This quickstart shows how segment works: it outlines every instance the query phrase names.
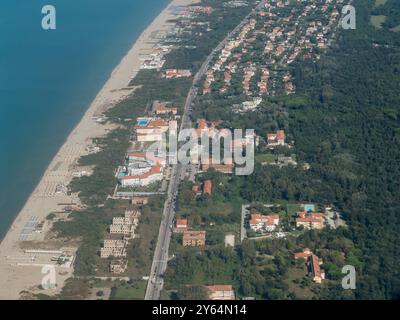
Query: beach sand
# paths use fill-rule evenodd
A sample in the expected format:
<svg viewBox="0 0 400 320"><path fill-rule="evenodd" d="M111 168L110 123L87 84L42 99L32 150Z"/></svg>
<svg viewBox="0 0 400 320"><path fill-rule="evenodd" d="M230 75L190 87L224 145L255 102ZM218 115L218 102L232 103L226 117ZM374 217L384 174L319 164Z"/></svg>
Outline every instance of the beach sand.
<svg viewBox="0 0 400 320"><path fill-rule="evenodd" d="M63 208L68 204L79 205L79 199L74 195L69 196L63 193L63 189L73 179L73 173L82 169L75 166L79 157L88 153L87 147L91 145L92 139L105 134L115 126L109 124L105 125L95 120L107 109L111 107L131 92L126 89L132 77L136 75L142 62L141 58L150 52L157 41L151 37L157 32L170 29L174 26L166 22L175 16L171 7L178 5L186 5L197 2L196 0L173 0L146 29L141 35L127 54L113 71L109 78L88 109L79 123L68 137L65 142L51 162L38 184L17 216L0 245L0 299L18 299L22 290L29 290L37 293L41 292L51 295L59 292L63 285L64 281L72 275L73 268L56 267L56 288L42 291L38 287L43 280L42 266L50 263L51 258L55 253L26 253L24 249L61 250L74 254L79 243L65 243L56 239L48 240L47 236L50 229L51 223L46 221L42 233L32 231L32 227L38 222L45 221L50 212L61 212L57 217L62 216Z"/></svg>

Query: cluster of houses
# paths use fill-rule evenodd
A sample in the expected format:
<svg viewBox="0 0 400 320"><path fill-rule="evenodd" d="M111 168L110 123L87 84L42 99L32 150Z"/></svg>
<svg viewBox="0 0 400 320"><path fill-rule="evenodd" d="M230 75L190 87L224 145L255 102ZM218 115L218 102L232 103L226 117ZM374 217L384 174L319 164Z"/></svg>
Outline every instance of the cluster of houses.
<svg viewBox="0 0 400 320"><path fill-rule="evenodd" d="M126 210L123 217L114 217L112 223L109 228L110 235L118 236L120 239L104 239L103 246L100 250L100 258L107 258L111 257L114 259L110 261L110 272L112 273L119 274L125 272L127 266L127 262L126 258L127 254L126 250L130 240L135 239L135 231L139 223L140 211L134 210Z"/></svg>
<svg viewBox="0 0 400 320"><path fill-rule="evenodd" d="M164 45L160 45L156 47L155 47L150 55L146 57L141 66L140 69L145 69L149 70L154 69L160 71L163 66L165 62L165 55L169 53L171 50L171 46Z"/></svg>
<svg viewBox="0 0 400 320"><path fill-rule="evenodd" d="M100 257L103 258L113 257L118 258L126 257L126 248L128 244L128 240L114 239L105 239L103 243L103 246L100 251Z"/></svg>
<svg viewBox="0 0 400 320"><path fill-rule="evenodd" d="M259 89L259 92L260 96L264 95L268 90L268 82L270 74L270 72L268 68L267 67L263 67L262 69L261 67L261 75L260 80L257 85Z"/></svg>
<svg viewBox="0 0 400 320"><path fill-rule="evenodd" d="M332 228L336 228L335 224L330 219L327 214L333 212L330 207L326 207L325 213L320 212L316 212L316 206L313 204L301 204L300 207L301 210L297 211L294 217L295 225L296 228L302 228L306 230L319 230L324 228L328 226L328 225ZM248 228L254 232L264 234L262 233L276 232L280 223L280 217L278 214L274 214L264 215L259 213L252 209L248 217ZM345 225L344 223L341 225Z"/></svg>
<svg viewBox="0 0 400 320"><path fill-rule="evenodd" d="M191 75L191 71L186 69L166 69L164 73L164 75L166 79L170 79L186 77L190 77Z"/></svg>
<svg viewBox="0 0 400 320"><path fill-rule="evenodd" d="M206 78L203 85L203 94L208 94L212 92L212 83L222 80L222 86L218 86L221 94L225 93L230 86L233 74L239 71L243 73L242 83L243 91L246 95L252 96L275 95L278 91L287 94L295 93L296 88L291 75L286 69L298 58L316 60L320 59L320 51L328 47L337 30L339 19L338 5L344 0L313 0L307 1L302 5L293 6L290 1L280 0L267 1L254 18L250 19L234 37L223 48L215 62L206 73ZM263 65L257 65L253 58L254 44L262 38L265 45L263 51L265 57ZM252 92L250 83L257 73L258 78L254 80L258 88L258 92ZM316 15L315 20L309 18Z"/></svg>
<svg viewBox="0 0 400 320"><path fill-rule="evenodd" d="M172 232L182 234L182 245L186 247L186 246L190 246L194 247L199 246L205 246L206 235L206 231L204 230L190 230L188 226L188 222L187 219L176 219L175 224L175 226Z"/></svg>
<svg viewBox="0 0 400 320"><path fill-rule="evenodd" d="M291 10L279 10L290 5L290 1L274 0L267 2L256 18L248 20L242 27L238 34L225 45L212 66L207 70L202 92L206 94L212 93L212 84L223 78L223 86L219 88L220 93L225 93L231 84L233 74L243 71L242 85L245 95L252 97L240 104L234 112L242 113L255 110L263 100L261 96L274 93L271 89L276 87L275 79L280 79L285 94L295 93L295 88L291 74L284 67L290 65L300 54L305 59L319 59L318 49L326 48L336 29L335 24L339 14L334 4L342 0L311 0L304 4L302 13L295 5ZM109 265L111 273L118 274L125 272L127 267L127 247L130 240L134 238L140 215L140 211L126 210L124 217L115 217L109 229L111 235L119 236L119 239L105 239L100 252L100 258L112 258ZM167 164L160 156L150 152L131 152L126 155L125 163L117 169L116 176L121 186L126 187L150 185L163 179L164 169ZM178 132L178 108L165 102L155 101L152 106L151 115L137 118L133 128L136 142L143 143L163 141L164 135L169 131ZM182 246L187 247L203 247L206 242L206 231L189 229L188 219L176 219L172 232L182 234ZM250 229L256 232L273 232L278 228L280 221L279 215L263 215L251 212L249 222ZM307 229L320 229L324 227L324 215L308 207L296 213L296 227L303 227ZM308 249L295 254L295 259L302 258L306 260L310 275L316 283L321 283L324 278L324 272L320 267L322 261ZM171 51L171 46L159 45L144 61L140 69L152 69L161 70L165 62L165 55ZM235 294L231 285L206 286L211 300L235 300ZM247 59L258 36L266 37L266 44L264 50L266 65L259 66L253 61ZM231 159L224 159L222 163L213 163L210 159L201 160L200 165L202 172L211 168L223 173L233 174L234 166ZM267 134L267 144L270 149L280 146L287 146L284 130L279 130ZM212 8L205 6L187 6L181 14L187 18L200 14L212 14ZM164 69L161 74L167 79L174 79L192 76L191 70L182 69ZM217 131L216 124L200 119L197 123L197 134L207 132L210 139ZM206 180L201 184L194 184L192 190L197 194L212 195L212 180ZM321 12L328 18L328 25L321 21L307 22L305 18ZM253 92L251 83L254 79L259 92ZM146 204L147 200L137 198L135 204ZM261 29L259 20L264 18ZM247 62L241 66L244 57ZM244 141L250 139L255 137L245 137ZM273 69L279 64L279 70Z"/></svg>
<svg viewBox="0 0 400 320"><path fill-rule="evenodd" d="M163 179L164 169L167 164L165 155L160 154L156 151L139 152L128 152L125 159L125 164L117 168L116 177L122 187L143 187L148 186ZM169 133L177 135L178 125L176 120L179 119L178 111L178 107L170 106L168 102L158 101L154 101L149 116L145 117L137 117L136 124L133 128L135 141L141 144L166 141L166 134Z"/></svg>
<svg viewBox="0 0 400 320"><path fill-rule="evenodd" d="M145 57L141 66L140 69L150 70L152 69L160 71L165 63L165 55L171 52L173 47L170 45L161 44L157 44L149 55ZM184 24L189 24L188 19L194 18L200 14L205 14L210 15L213 11L212 7L208 6L186 6L181 8L177 8L174 12L177 18L182 18L182 20L187 22ZM169 69L165 71L164 75L166 78L170 78L187 77L191 75L189 70L183 70ZM181 32L180 27L176 26L170 31L171 35L175 34L177 35Z"/></svg>
<svg viewBox="0 0 400 320"><path fill-rule="evenodd" d="M114 217L109 229L110 230L110 234L122 235L124 239L129 240L135 238L135 230L138 224L140 215L140 211L134 210L126 210L125 213L124 217Z"/></svg>
<svg viewBox="0 0 400 320"><path fill-rule="evenodd" d="M245 137L237 138L231 135L232 139L230 146L230 156L223 157L217 164L213 161L211 156L207 160L200 156L200 171L205 172L209 169L213 169L219 172L228 174L232 174L234 169L233 156L233 152L239 148L244 148L250 144L255 144L255 146L259 146L260 137L256 133L248 134L247 133L243 136ZM204 119L198 119L197 124L196 133L198 138L202 138L205 136L210 139L217 140L222 137L225 137L227 133L232 134L225 129L216 129L218 122L211 122ZM191 154L194 159L198 160L202 150L203 146L201 145L197 151L194 150ZM224 142L221 142L221 146Z"/></svg>
<svg viewBox="0 0 400 320"><path fill-rule="evenodd" d="M313 253L310 249L306 248L301 252L295 253L294 256L295 260L301 259L305 259L308 271L308 275L311 277L314 282L320 284L325 278L325 271L319 266L324 263L323 262L318 256Z"/></svg>
<svg viewBox="0 0 400 320"><path fill-rule="evenodd" d="M191 5L192 6L187 6L184 8L182 13L186 18L191 17L194 15L203 14L209 15L213 12L213 8L211 6L207 6Z"/></svg>
<svg viewBox="0 0 400 320"><path fill-rule="evenodd" d="M203 94L211 93L211 86L215 81L215 72L224 71L224 77L225 85L220 90L221 94L225 92L230 84L230 81L232 77L232 74L236 73L237 66L242 56L241 52L233 54L233 51L241 45L249 32L255 28L256 20L252 19L252 20L244 25L239 33L236 38L231 40L224 46L215 62L206 73L206 78L203 85ZM229 58L231 58L230 62L223 68L223 65L227 62ZM252 75L248 74L247 75L249 82ZM246 83L245 79L243 83Z"/></svg>
<svg viewBox="0 0 400 320"><path fill-rule="evenodd" d="M211 196L212 192L212 181L208 179L202 183L202 187L200 183L197 183L192 186L192 191L197 195L202 195L200 194L206 195L206 194Z"/></svg>

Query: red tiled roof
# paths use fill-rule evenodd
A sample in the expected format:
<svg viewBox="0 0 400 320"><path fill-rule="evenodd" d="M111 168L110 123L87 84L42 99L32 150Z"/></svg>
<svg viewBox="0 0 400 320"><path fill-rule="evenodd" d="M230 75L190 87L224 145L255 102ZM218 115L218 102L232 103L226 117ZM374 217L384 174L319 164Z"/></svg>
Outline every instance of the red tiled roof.
<svg viewBox="0 0 400 320"><path fill-rule="evenodd" d="M178 229L178 226L185 226L184 228L186 228L188 224L187 219L177 219L176 222L176 226ZM179 228L183 228L184 227L181 227Z"/></svg>
<svg viewBox="0 0 400 320"><path fill-rule="evenodd" d="M278 130L276 134L277 135L277 139L281 140L282 138L282 140L285 139L285 134L284 130Z"/></svg>
<svg viewBox="0 0 400 320"><path fill-rule="evenodd" d="M319 259L316 255L312 254L310 258L311 267L311 271L312 271L314 277L321 277L321 271L319 263Z"/></svg>
<svg viewBox="0 0 400 320"><path fill-rule="evenodd" d="M212 181L210 180L205 180L204 183L203 189L204 193L211 194L212 190Z"/></svg>
<svg viewBox="0 0 400 320"><path fill-rule="evenodd" d="M267 225L272 225L274 224L274 220L278 219L279 221L279 215L265 215L255 214L251 214L250 217L250 222L249 220L250 225L256 225L260 223L264 223Z"/></svg>
<svg viewBox="0 0 400 320"><path fill-rule="evenodd" d="M120 178L121 180L134 179L144 179L152 175L157 174L162 172L162 169L160 165L158 164L154 165L149 171L144 173L140 175L126 176Z"/></svg>

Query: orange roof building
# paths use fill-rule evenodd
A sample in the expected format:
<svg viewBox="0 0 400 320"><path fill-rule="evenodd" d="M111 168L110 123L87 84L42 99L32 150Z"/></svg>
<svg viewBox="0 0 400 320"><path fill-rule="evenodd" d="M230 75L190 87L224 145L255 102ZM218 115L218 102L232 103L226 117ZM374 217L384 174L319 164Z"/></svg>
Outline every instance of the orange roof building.
<svg viewBox="0 0 400 320"><path fill-rule="evenodd" d="M324 262L319 257L313 254L308 258L308 262L309 274L312 278L314 282L318 283L322 283L322 280L325 279L325 274L324 270L320 268L320 265Z"/></svg>
<svg viewBox="0 0 400 320"><path fill-rule="evenodd" d="M210 180L205 180L203 186L203 192L204 194L208 194L211 195L212 191L212 181Z"/></svg>
<svg viewBox="0 0 400 320"><path fill-rule="evenodd" d="M311 256L313 254L311 250L308 248L306 248L302 251L304 252L299 252L294 254L295 261L296 260L300 258L304 258L303 259L307 260L309 256Z"/></svg>
<svg viewBox="0 0 400 320"><path fill-rule="evenodd" d="M174 232L177 233L182 233L188 229L188 223L187 219L177 219L175 223L175 227Z"/></svg>
<svg viewBox="0 0 400 320"><path fill-rule="evenodd" d="M324 270L320 268L320 265L324 262L320 258L313 253L310 249L306 248L301 252L295 253L294 256L296 260L300 258L302 258L306 260L306 264L308 269L308 275L312 278L314 282L318 283L322 283L322 280L325 279L325 274Z"/></svg>
<svg viewBox="0 0 400 320"><path fill-rule="evenodd" d="M154 182L162 180L163 176L163 172L162 168L158 163L150 168L150 170L142 174L136 175L132 175L128 174L124 175L118 174L118 180L120 181L121 185L125 187L128 186L146 186Z"/></svg>
<svg viewBox="0 0 400 320"><path fill-rule="evenodd" d="M324 223L324 216L326 216L322 213L309 212L301 211L302 212L297 212L296 223L296 227L300 227L302 226L306 229L320 229L324 228L325 224Z"/></svg>
<svg viewBox="0 0 400 320"><path fill-rule="evenodd" d="M273 133L268 133L267 136L267 142L269 146L284 146L285 144L285 131L283 130L278 130L277 132Z"/></svg>
<svg viewBox="0 0 400 320"><path fill-rule="evenodd" d="M267 231L269 232L274 231L279 223L279 215L263 215L251 213L249 223L251 229L256 232L263 231Z"/></svg>
<svg viewBox="0 0 400 320"><path fill-rule="evenodd" d="M186 77L190 77L191 75L191 74L190 70L172 69L169 69L165 70L165 77L168 79Z"/></svg>

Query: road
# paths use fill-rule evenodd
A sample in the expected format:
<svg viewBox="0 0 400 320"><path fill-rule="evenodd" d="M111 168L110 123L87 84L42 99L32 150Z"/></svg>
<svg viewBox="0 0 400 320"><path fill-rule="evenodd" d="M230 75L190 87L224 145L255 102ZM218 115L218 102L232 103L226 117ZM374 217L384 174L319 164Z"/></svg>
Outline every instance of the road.
<svg viewBox="0 0 400 320"><path fill-rule="evenodd" d="M168 251L170 242L175 211L175 202L178 190L181 174L187 170L186 166L178 163L172 166L171 177L164 207L162 220L160 226L158 238L155 250L148 283L145 295L145 300L158 300L163 286L163 278L168 262ZM198 92L198 85L208 68L214 54L222 49L230 38L234 34L244 25L250 16L263 3L260 3L257 7L244 18L213 50L208 56L194 77L192 84L187 96L184 108L180 130L192 127L191 116L193 102Z"/></svg>

